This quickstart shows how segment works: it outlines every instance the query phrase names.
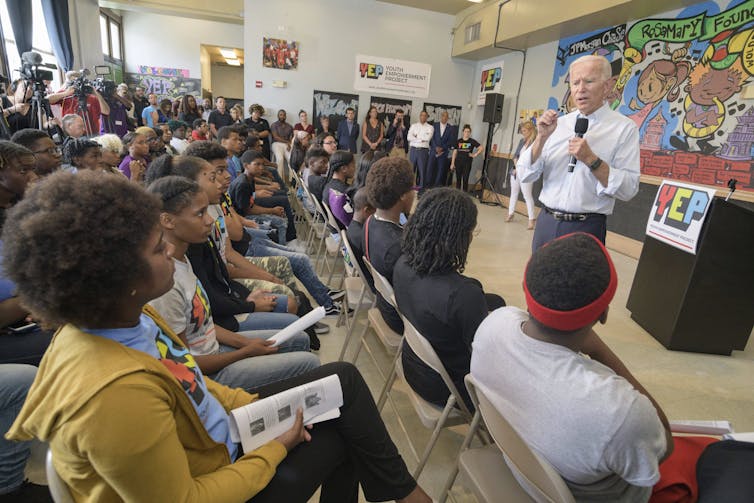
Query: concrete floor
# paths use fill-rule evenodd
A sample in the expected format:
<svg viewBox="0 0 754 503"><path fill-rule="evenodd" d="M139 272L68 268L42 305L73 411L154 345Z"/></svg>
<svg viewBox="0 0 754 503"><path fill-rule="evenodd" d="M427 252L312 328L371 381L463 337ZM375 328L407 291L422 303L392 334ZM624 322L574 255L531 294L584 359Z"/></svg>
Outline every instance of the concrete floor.
<svg viewBox="0 0 754 503"><path fill-rule="evenodd" d="M596 330L661 405L670 419L725 419L731 421L736 431L754 431L754 344L751 340L745 350L728 357L668 351L633 321L625 306L637 264L636 260L617 253L612 253L619 277L618 291L612 303L607 324ZM478 224L482 232L473 241L465 274L480 279L486 291L502 295L508 304L525 308L521 282L525 265L530 253L532 231L526 231L526 218L518 213L512 223L504 223L505 211L499 208L480 205ZM418 463L409 446L408 435L420 454L431 434L420 422L399 383L392 395L398 414L388 404L383 410L383 419L411 471ZM438 498L457 456L465 431L460 428L443 432L419 480L420 485L434 498ZM362 351L356 363L375 395L379 394L391 361L390 356L371 330L366 339L376 364L367 352ZM333 319L327 321L332 327L330 334L322 336L322 349L318 352L323 363L337 360L345 334L344 327L336 327ZM476 501L458 480L452 495L459 503ZM405 426L405 432L399 424L398 415ZM365 317L360 317L359 327ZM312 502L318 501L316 494Z"/></svg>

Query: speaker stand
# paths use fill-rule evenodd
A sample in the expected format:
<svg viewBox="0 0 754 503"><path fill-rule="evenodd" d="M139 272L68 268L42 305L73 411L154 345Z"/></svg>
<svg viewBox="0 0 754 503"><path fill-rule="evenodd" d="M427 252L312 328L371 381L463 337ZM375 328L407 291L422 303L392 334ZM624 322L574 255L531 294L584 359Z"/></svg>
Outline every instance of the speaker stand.
<svg viewBox="0 0 754 503"><path fill-rule="evenodd" d="M480 180L481 188L478 194L478 198L481 204L492 206L497 206L504 207L488 176L488 170L489 156L491 149L494 124L493 122L488 123L488 128L484 154L484 160L482 168L482 172ZM484 194L485 186L493 195L496 201L485 201L483 196ZM507 180L503 180L503 188L506 188Z"/></svg>

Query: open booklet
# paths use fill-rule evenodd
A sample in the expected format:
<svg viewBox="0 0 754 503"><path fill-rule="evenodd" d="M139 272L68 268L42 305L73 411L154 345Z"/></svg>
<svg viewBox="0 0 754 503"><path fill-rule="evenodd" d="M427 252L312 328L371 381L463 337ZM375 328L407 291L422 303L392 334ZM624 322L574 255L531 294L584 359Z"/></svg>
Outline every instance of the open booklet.
<svg viewBox="0 0 754 503"><path fill-rule="evenodd" d="M304 423L308 425L339 417L343 399L341 384L337 374L326 377L254 402L231 411L229 419L231 440L235 442L241 442L244 452L248 453L258 448L289 430L294 425L297 409L302 408Z"/></svg>
<svg viewBox="0 0 754 503"><path fill-rule="evenodd" d="M305 315L281 330L274 335L267 339L275 341L274 347L284 343L302 331L313 325L320 320L325 317L326 313L325 308L320 306Z"/></svg>

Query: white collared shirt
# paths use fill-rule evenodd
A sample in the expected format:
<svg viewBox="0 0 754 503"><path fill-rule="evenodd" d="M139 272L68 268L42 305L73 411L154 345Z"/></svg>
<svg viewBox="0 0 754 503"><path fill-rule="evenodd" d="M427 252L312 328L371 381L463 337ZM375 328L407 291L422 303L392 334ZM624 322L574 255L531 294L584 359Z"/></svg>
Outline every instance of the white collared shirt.
<svg viewBox="0 0 754 503"><path fill-rule="evenodd" d="M429 143L433 136L434 132L433 126L426 122L422 124L418 122L411 125L408 132L409 147L422 148L429 148Z"/></svg>
<svg viewBox="0 0 754 503"><path fill-rule="evenodd" d="M567 150L569 140L574 137L575 120L581 115L577 110L558 118L557 127L544 144L541 155L535 163L531 163L531 146L523 151L516 166L521 182L532 182L543 175L543 188L538 199L547 207L556 210L575 213L593 213L612 214L615 198L626 201L634 197L638 191L640 172L639 132L633 121L605 105L587 117L589 125L584 137L592 151L609 166L608 186L604 188L585 163L578 161L572 173L567 170L570 157Z"/></svg>
<svg viewBox="0 0 754 503"><path fill-rule="evenodd" d="M444 123L440 122L440 134L441 136L444 135L445 130L447 126L447 123Z"/></svg>

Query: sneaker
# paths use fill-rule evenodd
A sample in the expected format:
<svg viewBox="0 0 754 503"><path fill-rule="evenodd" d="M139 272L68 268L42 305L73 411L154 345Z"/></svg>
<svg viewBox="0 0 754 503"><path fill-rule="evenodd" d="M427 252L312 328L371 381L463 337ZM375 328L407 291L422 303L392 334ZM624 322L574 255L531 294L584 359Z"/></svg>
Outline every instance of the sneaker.
<svg viewBox="0 0 754 503"><path fill-rule="evenodd" d="M343 312L341 307L337 304L334 304L328 308L326 308L326 316L338 316ZM349 308L348 313L349 315L353 313L353 309Z"/></svg>
<svg viewBox="0 0 754 503"><path fill-rule="evenodd" d="M328 290L328 296L334 301L332 302L336 302L344 298L345 294L345 290L330 290L332 289Z"/></svg>
<svg viewBox="0 0 754 503"><path fill-rule="evenodd" d="M295 239L288 242L287 242L285 246L296 252L301 253L305 253L306 251L306 244L297 239Z"/></svg>
<svg viewBox="0 0 754 503"><path fill-rule="evenodd" d="M321 335L326 334L330 332L330 328L327 324L320 322L316 322L313 326L314 330L317 335Z"/></svg>
<svg viewBox="0 0 754 503"><path fill-rule="evenodd" d="M310 351L317 351L320 349L321 345L319 338L317 336L313 327L308 327L305 331L309 337L310 341Z"/></svg>

